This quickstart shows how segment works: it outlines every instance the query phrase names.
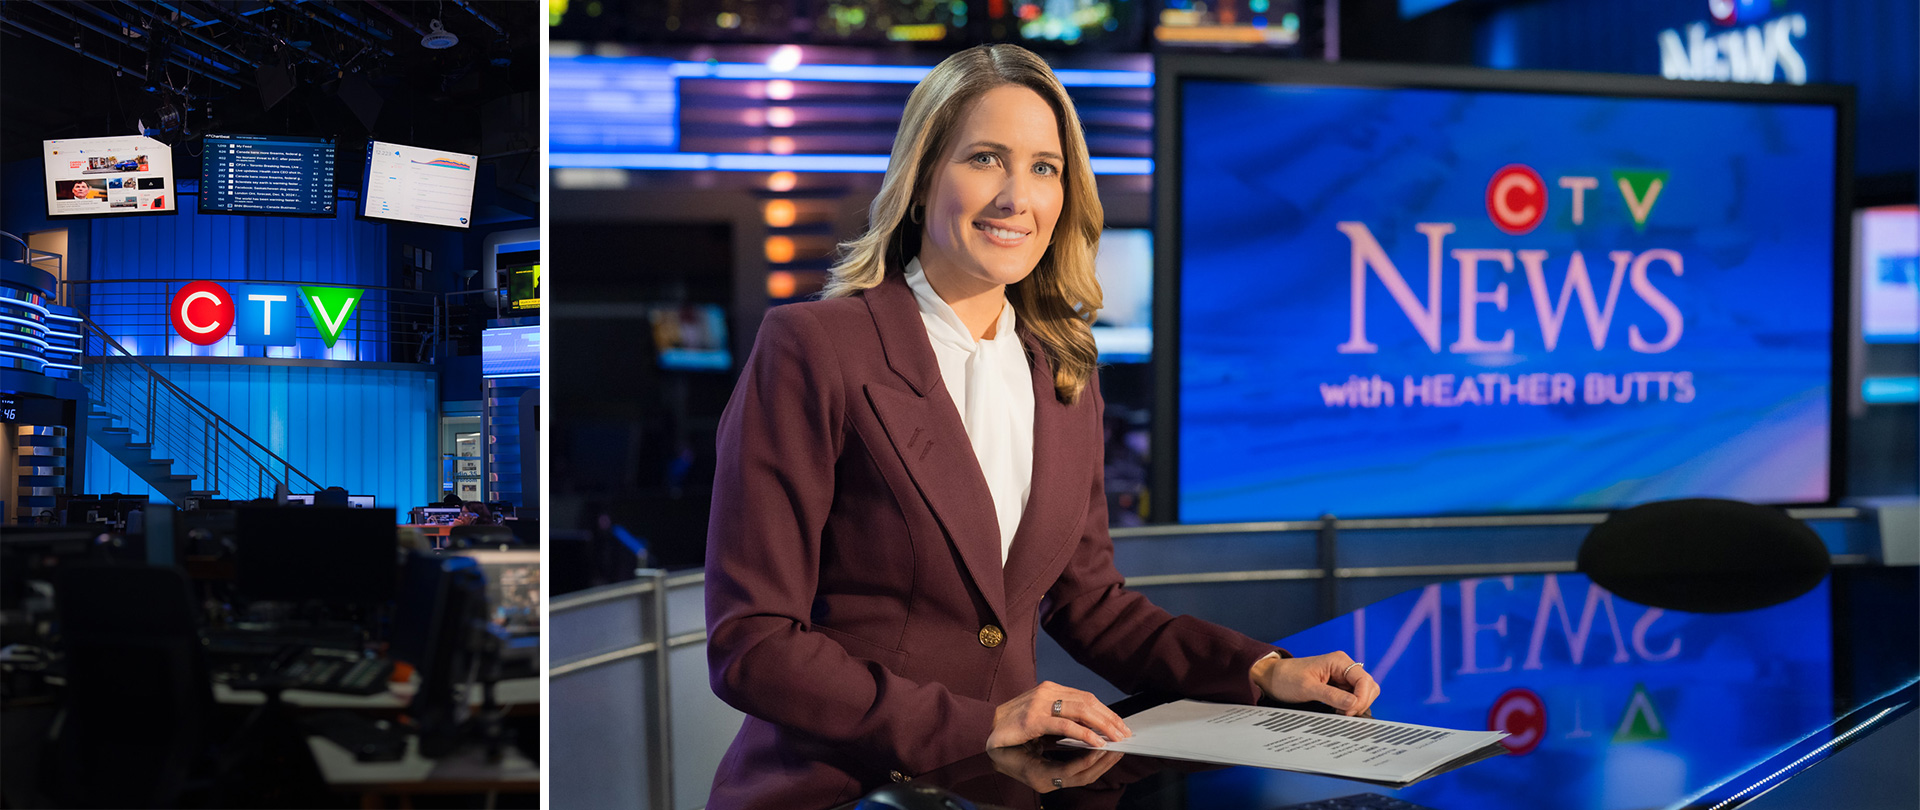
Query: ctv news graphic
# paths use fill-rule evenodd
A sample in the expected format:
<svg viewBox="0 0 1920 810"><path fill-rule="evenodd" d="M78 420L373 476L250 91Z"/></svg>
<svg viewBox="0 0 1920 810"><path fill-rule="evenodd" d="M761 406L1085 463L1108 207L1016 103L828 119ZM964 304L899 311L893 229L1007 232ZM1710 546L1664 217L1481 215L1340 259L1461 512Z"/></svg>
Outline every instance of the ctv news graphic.
<svg viewBox="0 0 1920 810"><path fill-rule="evenodd" d="M48 215L53 216L175 210L171 147L152 139L139 136L114 137L43 141Z"/></svg>
<svg viewBox="0 0 1920 810"><path fill-rule="evenodd" d="M1672 497L1715 496L1767 503L1819 502L1829 496L1836 111L1820 105L1449 90L1311 87L1188 79L1181 112L1179 498L1181 520L1220 521L1602 509Z"/></svg>

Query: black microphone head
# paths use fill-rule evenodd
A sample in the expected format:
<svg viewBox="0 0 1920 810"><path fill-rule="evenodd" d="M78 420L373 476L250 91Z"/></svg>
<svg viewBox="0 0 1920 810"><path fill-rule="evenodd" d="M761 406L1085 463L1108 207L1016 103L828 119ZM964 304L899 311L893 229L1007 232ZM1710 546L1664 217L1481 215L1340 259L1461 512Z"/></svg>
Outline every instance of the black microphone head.
<svg viewBox="0 0 1920 810"><path fill-rule="evenodd" d="M1648 606L1699 613L1726 613L1758 609L1789 601L1815 588L1827 576L1832 562L1826 546L1809 526L1780 509L1731 500L1701 498L1654 502L1615 512L1588 534L1578 554L1578 570L1615 595Z"/></svg>
<svg viewBox="0 0 1920 810"><path fill-rule="evenodd" d="M976 805L939 787L923 784L902 783L884 786L869 794L856 805L854 810L977 810Z"/></svg>

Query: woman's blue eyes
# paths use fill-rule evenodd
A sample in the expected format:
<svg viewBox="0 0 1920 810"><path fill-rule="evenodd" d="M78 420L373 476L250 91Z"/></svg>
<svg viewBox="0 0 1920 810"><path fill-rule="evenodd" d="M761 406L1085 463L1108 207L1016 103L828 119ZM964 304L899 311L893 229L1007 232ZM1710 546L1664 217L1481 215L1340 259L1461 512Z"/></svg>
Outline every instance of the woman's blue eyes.
<svg viewBox="0 0 1920 810"><path fill-rule="evenodd" d="M1000 158L998 154L991 152L983 152L977 154L971 159L971 163L980 166L988 166L998 162ZM1040 162L1033 165L1033 169L1036 174L1049 177L1058 175L1059 169L1050 163Z"/></svg>

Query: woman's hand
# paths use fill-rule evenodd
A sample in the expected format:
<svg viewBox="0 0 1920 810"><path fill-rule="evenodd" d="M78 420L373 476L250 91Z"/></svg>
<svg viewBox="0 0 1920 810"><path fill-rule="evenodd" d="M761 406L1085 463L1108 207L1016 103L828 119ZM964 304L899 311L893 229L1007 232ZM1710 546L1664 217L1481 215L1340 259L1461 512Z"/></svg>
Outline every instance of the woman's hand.
<svg viewBox="0 0 1920 810"><path fill-rule="evenodd" d="M1286 703L1301 703L1315 701L1328 705L1344 715L1355 716L1365 714L1380 693L1380 687L1361 665L1357 664L1343 651L1314 656L1291 658L1267 658L1255 663L1250 673L1254 684L1274 700Z"/></svg>
<svg viewBox="0 0 1920 810"><path fill-rule="evenodd" d="M1034 744L991 749L987 752L997 771L1040 793L1046 793L1057 789L1081 787L1095 782L1124 757L1118 751L1094 751L1070 760L1051 760L1041 756Z"/></svg>
<svg viewBox="0 0 1920 810"><path fill-rule="evenodd" d="M1074 739L1096 748L1105 746L1105 740L1121 740L1132 734L1120 717L1089 693L1047 681L1038 685L1000 706L995 711L994 726L986 745L988 750L1018 745L1048 735ZM1056 700L1061 710L1054 712Z"/></svg>

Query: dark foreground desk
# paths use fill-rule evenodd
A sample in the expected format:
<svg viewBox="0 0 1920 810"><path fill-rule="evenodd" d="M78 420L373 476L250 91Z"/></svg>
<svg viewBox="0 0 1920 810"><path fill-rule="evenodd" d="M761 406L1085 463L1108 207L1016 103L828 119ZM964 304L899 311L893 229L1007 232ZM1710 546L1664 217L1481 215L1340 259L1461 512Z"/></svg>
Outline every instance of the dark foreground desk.
<svg viewBox="0 0 1920 810"><path fill-rule="evenodd" d="M1511 753L1396 790L1336 779L1253 768L1217 768L1127 756L1084 787L1040 793L1058 775L1070 786L1086 780L1073 763L1043 763L1021 755L981 756L917 778L979 802L1008 807L1212 808L1272 809L1360 793L1377 793L1438 810L1708 808L1799 807L1816 784L1821 806L1920 808L1920 737L1916 737L1917 608L1915 569L1836 569L1830 580L1797 600L1761 610L1729 614L1685 614L1633 605L1572 574L1471 579L1419 587L1280 641L1300 653L1344 648L1366 663L1385 689L1374 713L1384 719L1460 728L1508 730ZM1126 713L1151 705L1136 697L1115 707Z"/></svg>

